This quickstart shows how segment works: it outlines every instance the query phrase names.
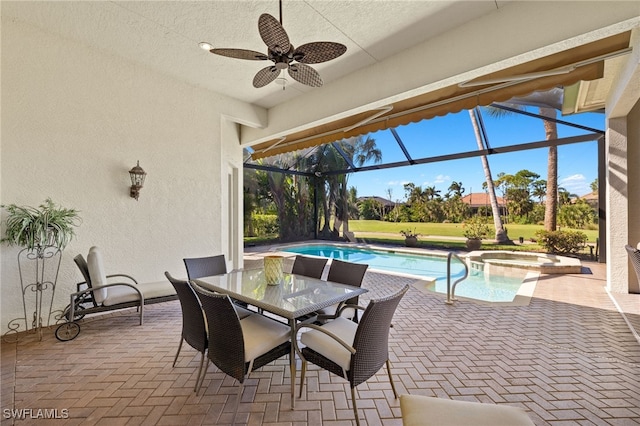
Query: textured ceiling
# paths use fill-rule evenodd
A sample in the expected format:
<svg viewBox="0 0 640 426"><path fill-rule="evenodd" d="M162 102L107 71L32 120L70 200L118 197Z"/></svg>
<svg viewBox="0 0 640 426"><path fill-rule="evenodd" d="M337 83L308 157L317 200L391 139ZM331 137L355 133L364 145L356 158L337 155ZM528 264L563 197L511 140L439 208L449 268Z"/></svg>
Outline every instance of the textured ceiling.
<svg viewBox="0 0 640 426"><path fill-rule="evenodd" d="M246 61L214 55L199 48L198 43L205 40L215 47L233 47L266 52L266 48L259 35L257 25L260 14L267 13L279 18L277 0L253 1L151 1L129 2L100 1L48 2L18 2L2 1L0 6L3 17L30 24L79 42L89 47L136 62L183 81L247 102L268 108L278 105L313 89L289 79L285 89L273 83L259 90L252 86L253 75L267 64L261 61ZM390 1L376 0L360 1L284 0L283 5L283 25L294 47L312 41L333 41L347 45L347 53L333 61L313 66L326 83L388 58L399 52L492 11L501 6L505 1Z"/></svg>

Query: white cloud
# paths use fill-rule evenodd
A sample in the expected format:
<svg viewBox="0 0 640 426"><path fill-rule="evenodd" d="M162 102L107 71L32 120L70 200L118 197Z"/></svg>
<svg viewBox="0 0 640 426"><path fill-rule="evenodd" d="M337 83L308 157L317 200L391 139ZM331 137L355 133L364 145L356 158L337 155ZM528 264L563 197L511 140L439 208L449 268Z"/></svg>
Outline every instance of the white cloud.
<svg viewBox="0 0 640 426"><path fill-rule="evenodd" d="M562 184L570 182L582 182L586 180L585 176L581 174L575 174L562 179L558 182Z"/></svg>
<svg viewBox="0 0 640 426"><path fill-rule="evenodd" d="M578 173L564 178L561 178L558 182L558 186L564 188L569 192L581 196L591 192L591 190L586 178L584 175Z"/></svg>
<svg viewBox="0 0 640 426"><path fill-rule="evenodd" d="M451 177L447 175L445 175L439 174L441 175L437 175L435 179L435 183L440 183L447 182L451 180Z"/></svg>

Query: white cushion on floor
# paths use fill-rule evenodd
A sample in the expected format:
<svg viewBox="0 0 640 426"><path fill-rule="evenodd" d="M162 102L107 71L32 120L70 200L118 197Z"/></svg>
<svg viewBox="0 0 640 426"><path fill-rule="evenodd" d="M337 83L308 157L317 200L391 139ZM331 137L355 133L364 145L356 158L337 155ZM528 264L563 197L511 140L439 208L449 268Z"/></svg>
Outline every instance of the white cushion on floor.
<svg viewBox="0 0 640 426"><path fill-rule="evenodd" d="M272 349L289 340L291 334L290 327L286 325L261 315L257 314L245 318L240 321L243 333L245 350L245 361L248 362L268 352Z"/></svg>
<svg viewBox="0 0 640 426"><path fill-rule="evenodd" d="M145 300L160 297L175 295L176 293L174 288L169 281L165 280L165 281L146 283L134 284L142 293L145 299ZM135 289L124 285L115 286L109 287L109 292L107 298L103 301L104 306L112 306L117 304L139 300L139 296Z"/></svg>
<svg viewBox="0 0 640 426"><path fill-rule="evenodd" d="M511 406L453 400L417 395L402 394L400 400L403 426L459 426L463 425L484 426L533 426L534 424L523 409Z"/></svg>
<svg viewBox="0 0 640 426"><path fill-rule="evenodd" d="M349 370L351 359L351 353L334 339L323 333L317 330L310 330L301 334L301 343L339 365L346 371ZM322 328L332 333L352 347L358 325L352 321L342 317L340 317L323 325Z"/></svg>

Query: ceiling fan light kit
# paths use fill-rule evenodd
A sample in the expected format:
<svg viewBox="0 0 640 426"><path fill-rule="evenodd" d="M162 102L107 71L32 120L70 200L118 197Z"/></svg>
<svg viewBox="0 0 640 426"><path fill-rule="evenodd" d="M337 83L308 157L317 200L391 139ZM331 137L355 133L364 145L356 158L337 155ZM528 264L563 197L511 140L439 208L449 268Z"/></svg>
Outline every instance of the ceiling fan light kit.
<svg viewBox="0 0 640 426"><path fill-rule="evenodd" d="M201 49L209 51L214 48L210 43L206 42L201 42L198 44Z"/></svg>
<svg viewBox="0 0 640 426"><path fill-rule="evenodd" d="M303 84L313 87L319 87L323 85L323 81L318 72L307 64L315 64L329 61L338 57L345 53L347 49L343 44L332 42L313 42L304 44L296 48L290 43L289 38L280 21L266 13L259 16L258 27L261 38L267 46L267 54L250 50L230 48L214 48L207 43L200 43L201 48L210 47L209 51L215 54L236 59L253 60L269 60L274 63L258 71L253 80L253 86L257 88L263 87L277 79L282 70L287 70L291 78ZM286 78L282 77L281 81L283 88L286 83ZM282 14L282 5L280 1L280 17Z"/></svg>

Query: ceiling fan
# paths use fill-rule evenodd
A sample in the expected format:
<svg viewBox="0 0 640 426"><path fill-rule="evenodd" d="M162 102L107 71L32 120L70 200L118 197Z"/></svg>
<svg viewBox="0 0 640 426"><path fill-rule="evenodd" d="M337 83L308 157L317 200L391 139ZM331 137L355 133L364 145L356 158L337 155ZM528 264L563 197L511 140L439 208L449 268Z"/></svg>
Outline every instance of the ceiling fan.
<svg viewBox="0 0 640 426"><path fill-rule="evenodd" d="M259 33L267 48L266 54L250 50L230 48L210 48L210 52L219 55L238 59L251 60L269 60L274 63L262 69L253 78L253 86L257 88L263 87L278 78L282 70L286 70L293 79L303 84L313 87L319 87L323 85L323 81L317 71L308 65L325 62L336 58L345 53L347 48L343 44L332 42L313 42L304 44L296 48L290 43L288 36L282 25L282 1L280 0L280 21L268 14L263 14L259 17L258 24Z"/></svg>

